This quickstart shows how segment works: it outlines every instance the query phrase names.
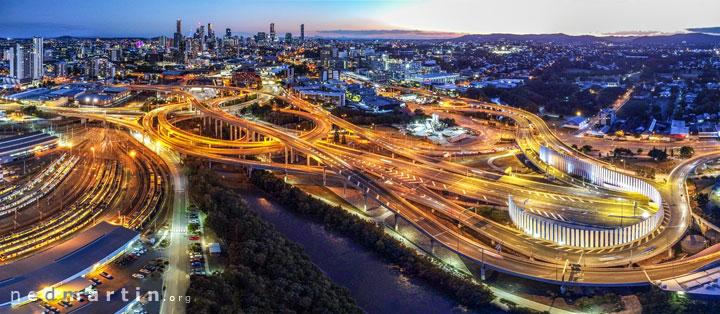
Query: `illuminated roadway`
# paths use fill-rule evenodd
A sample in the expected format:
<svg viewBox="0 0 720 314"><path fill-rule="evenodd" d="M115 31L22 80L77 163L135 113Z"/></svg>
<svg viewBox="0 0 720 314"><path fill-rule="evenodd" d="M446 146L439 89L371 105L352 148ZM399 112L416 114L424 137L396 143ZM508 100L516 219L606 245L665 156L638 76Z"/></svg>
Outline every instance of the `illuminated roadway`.
<svg viewBox="0 0 720 314"><path fill-rule="evenodd" d="M490 267L510 272L525 277L548 281L559 281L577 284L638 284L647 283L649 279L667 278L699 268L709 261L719 259L717 254L670 264L656 265L641 268L610 268L593 266L583 267L579 270L569 270L563 267L564 262L577 255L582 257L580 264L596 265L605 264L596 259L609 254L598 252L593 254L592 249L554 248L522 234L510 227L500 226L471 213L450 213L467 227L496 239L506 239L508 246L535 257L545 255L545 261L533 260L498 252L452 228L437 222L436 216L416 207L398 195L402 190L391 191L385 184L379 184L363 172L369 171L358 166L358 152L342 152L322 142L311 142L268 125L237 117L225 111L216 103L211 102L206 106L178 87L132 86L133 88L166 90L182 94L204 115L268 136L301 152L322 161L328 168L354 184L359 183L364 191L381 202L437 241L449 248L477 261L483 261ZM441 173L447 182L463 180L457 176L468 172L467 167L403 151L401 147L365 129L352 125L320 108L291 96L285 98L294 105L312 114L313 121L325 121L339 126L368 139L388 150L418 161L420 165L410 166L402 170L415 171L423 177L436 177ZM169 145L184 153L203 156L218 161L267 169L282 170L289 167L300 171L307 170L317 173L320 168L287 164L272 164L240 159L213 153L201 153L208 147L184 146ZM683 189L684 176L697 165L697 158L683 164L672 174L668 184L661 188L665 194L677 194L677 199L666 198L669 208L680 208L688 206L679 192ZM684 233L689 221L688 208L673 213L669 217L677 216L665 225L663 237L653 237L650 241L658 241L664 237L666 243L674 242ZM565 148L544 125L543 121L528 120L538 127L539 134L547 144ZM457 211L458 207L428 190L420 190L430 198L424 204L436 204ZM156 131L151 119L143 119L144 131L165 144L168 137ZM617 252L610 252L626 265L634 251L620 247ZM579 196L571 193L580 192L578 187L556 187L572 194L576 200ZM467 185L470 192L481 198L484 189L471 190L478 182ZM640 259L638 251L651 246L647 242L636 248L634 259ZM380 156L370 156L366 161L382 164ZM552 253L564 259L552 261L548 258ZM527 138L535 139L528 127ZM481 176L464 179L481 181ZM538 141L526 144L533 147ZM562 276L562 269L566 270L564 280ZM708 159L718 156L703 156ZM529 245L528 249L523 249L523 245ZM357 159L352 162L350 155ZM398 158L391 161L400 163ZM535 253L527 253L537 248ZM663 250L658 247L657 253ZM506 185L501 183L498 188Z"/></svg>

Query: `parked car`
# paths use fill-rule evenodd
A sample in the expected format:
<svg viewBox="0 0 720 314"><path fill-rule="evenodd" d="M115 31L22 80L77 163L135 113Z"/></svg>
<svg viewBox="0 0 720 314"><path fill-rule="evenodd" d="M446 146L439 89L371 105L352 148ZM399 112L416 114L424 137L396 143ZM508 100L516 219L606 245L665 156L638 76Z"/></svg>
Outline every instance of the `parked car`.
<svg viewBox="0 0 720 314"><path fill-rule="evenodd" d="M142 279L145 278L145 275L139 273L135 273L131 276L138 279Z"/></svg>
<svg viewBox="0 0 720 314"><path fill-rule="evenodd" d="M189 240L199 240L199 237L197 236L191 236L190 235Z"/></svg>
<svg viewBox="0 0 720 314"><path fill-rule="evenodd" d="M112 280L114 277L106 272L101 272L100 275L101 276L107 279Z"/></svg>
<svg viewBox="0 0 720 314"><path fill-rule="evenodd" d="M96 284L99 285L103 284L102 283L102 281L97 278L91 278L90 280Z"/></svg>

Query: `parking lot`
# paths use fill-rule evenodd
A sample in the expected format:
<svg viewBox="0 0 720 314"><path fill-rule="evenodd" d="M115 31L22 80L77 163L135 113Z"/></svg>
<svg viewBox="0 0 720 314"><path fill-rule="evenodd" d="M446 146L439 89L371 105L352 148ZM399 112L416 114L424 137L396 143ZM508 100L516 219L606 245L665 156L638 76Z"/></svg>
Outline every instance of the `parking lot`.
<svg viewBox="0 0 720 314"><path fill-rule="evenodd" d="M60 292L55 300L50 302L40 301L36 302L37 306L31 308L33 313L94 313L103 314L112 313L122 308L135 300L139 301L126 311L126 313L142 314L147 313L158 313L162 294L162 273L166 270L167 258L162 257L162 251L155 250L148 245L137 243L131 250L108 264L92 271L85 277L93 286L64 301ZM140 274L143 276L133 276Z"/></svg>

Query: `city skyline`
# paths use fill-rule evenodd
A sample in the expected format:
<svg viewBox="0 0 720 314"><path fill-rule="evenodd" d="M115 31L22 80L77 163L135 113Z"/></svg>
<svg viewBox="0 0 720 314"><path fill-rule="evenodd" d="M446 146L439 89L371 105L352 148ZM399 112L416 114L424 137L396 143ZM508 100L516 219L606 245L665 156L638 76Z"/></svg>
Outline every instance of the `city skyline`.
<svg viewBox="0 0 720 314"><path fill-rule="evenodd" d="M3 0L0 22L0 313L192 314L197 313L554 313L715 313L720 307L720 29L719 0L259 0L171 1Z"/></svg>
<svg viewBox="0 0 720 314"><path fill-rule="evenodd" d="M468 34L510 33L515 34L543 34L554 33L600 35L653 35L686 32L689 28L718 27L713 12L720 10L720 4L702 0L695 0L678 3L671 1L590 1L516 0L503 2L455 0L443 1L297 1L293 0L240 3L221 1L200 5L187 1L172 2L160 1L147 3L133 0L115 4L93 3L41 1L29 3L13 0L4 2L6 12L4 21L0 23L0 36L10 38L28 38L34 36L57 37L66 35L80 37L149 37L173 35L173 27L167 22L182 19L186 25L184 35L190 34L197 25L212 23L219 29L231 28L234 34L246 36L267 30L271 22L277 24L277 34L291 33L299 34L299 24L306 24L306 36L361 38L450 38Z"/></svg>

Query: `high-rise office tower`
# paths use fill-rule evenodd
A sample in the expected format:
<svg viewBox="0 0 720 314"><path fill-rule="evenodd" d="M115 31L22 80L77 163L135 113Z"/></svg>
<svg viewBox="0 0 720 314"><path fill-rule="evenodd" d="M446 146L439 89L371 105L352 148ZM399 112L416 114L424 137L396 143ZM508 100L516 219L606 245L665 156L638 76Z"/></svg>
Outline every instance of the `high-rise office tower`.
<svg viewBox="0 0 720 314"><path fill-rule="evenodd" d="M205 27L204 25L200 25L196 32L195 38L199 39L203 41L205 40Z"/></svg>
<svg viewBox="0 0 720 314"><path fill-rule="evenodd" d="M10 76L23 80L28 79L37 80L41 79L44 73L43 60L43 38L39 37L34 37L31 45L17 43L15 47L10 47Z"/></svg>
<svg viewBox="0 0 720 314"><path fill-rule="evenodd" d="M301 42L304 41L304 24L301 24L300 27L300 40Z"/></svg>
<svg viewBox="0 0 720 314"><path fill-rule="evenodd" d="M181 20L179 18L176 23L176 31L173 38L173 45L175 48L182 49L183 45L182 43L183 39L181 24Z"/></svg>
<svg viewBox="0 0 720 314"><path fill-rule="evenodd" d="M255 35L255 40L258 42L264 42L266 39L266 33L264 32L258 32L256 36Z"/></svg>
<svg viewBox="0 0 720 314"><path fill-rule="evenodd" d="M34 37L32 47L33 71L32 78L36 80L41 79L44 73L44 52L43 37Z"/></svg>
<svg viewBox="0 0 720 314"><path fill-rule="evenodd" d="M29 58L25 55L29 53L22 45L18 43L15 47L10 47L10 60L9 64L10 70L10 76L18 79L22 79L27 78L29 71Z"/></svg>
<svg viewBox="0 0 720 314"><path fill-rule="evenodd" d="M214 35L213 26L212 28L212 23L208 23L207 36L209 37L213 37Z"/></svg>
<svg viewBox="0 0 720 314"><path fill-rule="evenodd" d="M286 44L292 42L292 34L290 33L286 33L285 36L285 40L284 40Z"/></svg>
<svg viewBox="0 0 720 314"><path fill-rule="evenodd" d="M270 23L270 41L272 42L276 41L277 37L276 36L275 29L275 25L274 23Z"/></svg>
<svg viewBox="0 0 720 314"><path fill-rule="evenodd" d="M232 37L232 35L231 28L226 28L225 37L226 38L228 39Z"/></svg>

